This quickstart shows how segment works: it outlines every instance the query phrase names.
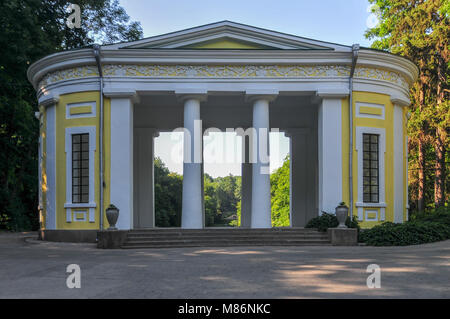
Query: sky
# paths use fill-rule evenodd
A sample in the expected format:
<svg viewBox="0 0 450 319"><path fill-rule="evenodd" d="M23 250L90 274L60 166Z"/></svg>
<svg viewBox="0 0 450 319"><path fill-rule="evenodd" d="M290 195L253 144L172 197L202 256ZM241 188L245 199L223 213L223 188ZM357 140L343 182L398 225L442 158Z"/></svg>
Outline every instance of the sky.
<svg viewBox="0 0 450 319"><path fill-rule="evenodd" d="M367 0L219 0L119 0L132 20L141 22L144 38L224 20L236 22L313 39L348 45L358 43L362 46L370 47L370 41L364 38L364 32L374 22L369 11L369 4ZM182 174L182 167L181 156L176 156L176 145L180 143L180 135L172 136L168 133L162 133L155 141L155 155L160 157L170 170ZM204 171L214 177L231 174L236 175L241 175L241 166L239 162L239 139L231 136L228 141L234 140L236 160L232 163L224 164L216 164L205 161ZM289 139L282 134L271 133L270 140L270 149L271 157L270 170L272 171L281 166L283 160L289 151ZM204 139L205 148L213 149L225 136L214 136Z"/></svg>

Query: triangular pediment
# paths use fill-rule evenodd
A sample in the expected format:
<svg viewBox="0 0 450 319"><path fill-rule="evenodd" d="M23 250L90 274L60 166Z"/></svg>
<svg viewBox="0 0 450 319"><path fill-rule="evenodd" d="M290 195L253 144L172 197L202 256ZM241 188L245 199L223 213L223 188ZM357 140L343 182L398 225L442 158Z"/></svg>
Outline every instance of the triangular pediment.
<svg viewBox="0 0 450 319"><path fill-rule="evenodd" d="M276 49L276 47L264 45L262 44L248 41L237 39L230 37L221 37L215 39L199 42L197 42L184 46L178 48L183 49Z"/></svg>
<svg viewBox="0 0 450 319"><path fill-rule="evenodd" d="M258 50L274 50L272 49L293 50L348 50L347 46L309 39L237 23L228 21L224 21L215 23L183 30L157 36L151 37L136 41L104 46L109 49L203 49L213 49Z"/></svg>

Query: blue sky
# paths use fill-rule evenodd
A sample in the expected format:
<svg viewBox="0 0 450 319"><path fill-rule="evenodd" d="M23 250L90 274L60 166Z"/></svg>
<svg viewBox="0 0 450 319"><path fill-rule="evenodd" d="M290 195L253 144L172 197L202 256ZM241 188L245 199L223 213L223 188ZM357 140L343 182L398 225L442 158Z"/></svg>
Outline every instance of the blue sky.
<svg viewBox="0 0 450 319"><path fill-rule="evenodd" d="M121 4L132 19L141 23L145 37L157 35L224 20L231 21L314 39L348 45L358 43L364 46L370 46L370 41L364 38L364 33L367 28L370 14L368 10L369 2L365 0L221 0L119 0ZM177 142L172 140L168 134L162 134L155 141L155 155L161 157L171 170L182 174L182 163L173 161L172 146ZM215 177L229 174L240 175L240 164L205 164L205 172ZM280 166L289 149L289 140L281 135L272 134L270 143L274 144L279 141L279 157L273 159L271 163L271 171ZM274 150L271 146L271 155Z"/></svg>

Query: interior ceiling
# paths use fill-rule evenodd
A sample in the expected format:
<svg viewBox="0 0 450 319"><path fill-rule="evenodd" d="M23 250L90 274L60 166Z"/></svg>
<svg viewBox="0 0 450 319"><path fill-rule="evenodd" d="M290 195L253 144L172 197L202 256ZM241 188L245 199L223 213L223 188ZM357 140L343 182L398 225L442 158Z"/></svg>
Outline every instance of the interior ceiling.
<svg viewBox="0 0 450 319"><path fill-rule="evenodd" d="M252 125L252 103L246 100L244 94L237 95L209 95L207 101L201 103L201 116L203 124L203 128L215 127L225 131L226 128L249 127ZM140 96L140 101L135 107L135 127L153 127L165 130L170 130L174 128L183 126L183 103L173 94L167 94L163 95L148 95ZM270 125L272 128L305 127L313 127L316 122L317 107L312 105L310 96L279 96L276 100L270 103Z"/></svg>

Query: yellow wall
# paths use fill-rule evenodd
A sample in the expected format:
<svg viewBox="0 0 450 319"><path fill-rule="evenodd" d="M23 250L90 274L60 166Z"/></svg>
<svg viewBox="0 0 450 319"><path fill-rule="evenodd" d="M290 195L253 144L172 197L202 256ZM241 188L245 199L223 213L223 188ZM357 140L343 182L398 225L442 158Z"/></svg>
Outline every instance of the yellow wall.
<svg viewBox="0 0 450 319"><path fill-rule="evenodd" d="M99 125L100 117L99 113L100 105L100 96L98 91L89 91L91 92L74 93L61 95L56 109L56 224L57 229L99 229L99 171ZM71 223L66 221L66 210L63 205L68 201L66 198L66 164L65 141L65 129L69 127L79 127L82 126L96 126L96 146L94 160L94 190L95 194L94 198L97 205L95 209L95 222L90 223L88 217L89 209L79 208L72 209L72 214L73 218ZM96 102L96 116L90 117L66 119L66 105L70 103L79 103L82 102ZM87 210L86 221L75 221L75 212L82 210ZM109 123L109 119L104 121ZM109 199L109 195L106 197Z"/></svg>
<svg viewBox="0 0 450 319"><path fill-rule="evenodd" d="M385 201L387 205L385 212L385 221L394 221L394 179L393 143L394 139L393 132L394 128L393 117L393 104L391 103L390 96L384 94L354 91L353 96L353 184L353 215L357 215L357 208L355 204L358 199L358 161L356 147L356 129L358 126L363 127L370 127L385 128L386 137L385 170ZM343 168L343 197L345 202L349 204L349 169L348 165L349 151L348 147L349 143L349 131L348 133L349 122L348 107L349 99L347 98L342 100L342 130L343 146L342 150ZM385 119L379 119L356 117L356 102L382 104L385 108ZM382 222L380 221L376 222L372 221L363 221L360 226L364 228L371 227Z"/></svg>
<svg viewBox="0 0 450 319"><path fill-rule="evenodd" d="M194 49L270 49L270 47L244 41L234 40L236 39L223 38L212 40L186 46L183 48Z"/></svg>
<svg viewBox="0 0 450 319"><path fill-rule="evenodd" d="M41 174L42 184L41 186L42 200L41 223L41 228L45 230L46 222L46 216L47 212L46 207L47 181L46 166L46 160L47 156L46 151L46 111L45 107L41 106L39 108L43 123L42 126L40 124L40 136L42 139L42 143L41 145L43 158L41 164Z"/></svg>

